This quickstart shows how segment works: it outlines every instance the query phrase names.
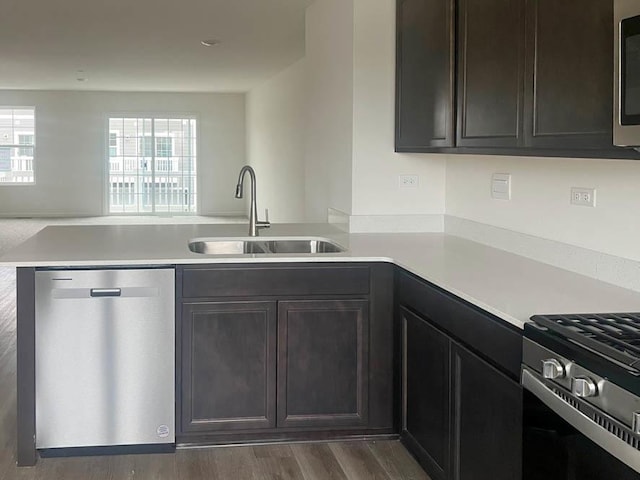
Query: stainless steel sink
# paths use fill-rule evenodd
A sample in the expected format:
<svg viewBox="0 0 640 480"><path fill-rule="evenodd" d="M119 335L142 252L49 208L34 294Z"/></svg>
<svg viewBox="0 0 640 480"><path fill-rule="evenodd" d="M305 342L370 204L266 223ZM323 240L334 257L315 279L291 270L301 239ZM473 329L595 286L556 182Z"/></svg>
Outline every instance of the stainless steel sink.
<svg viewBox="0 0 640 480"><path fill-rule="evenodd" d="M226 238L194 239L189 242L189 250L195 253L213 255L273 254L323 254L344 252L345 248L330 240L322 238L268 238L256 238L247 239L241 238Z"/></svg>

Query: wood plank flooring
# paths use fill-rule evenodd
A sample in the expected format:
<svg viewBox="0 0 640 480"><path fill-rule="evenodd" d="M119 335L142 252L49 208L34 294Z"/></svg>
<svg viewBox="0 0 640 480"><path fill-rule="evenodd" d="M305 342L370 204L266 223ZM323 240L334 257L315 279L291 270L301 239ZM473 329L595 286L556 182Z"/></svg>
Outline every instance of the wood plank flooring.
<svg viewBox="0 0 640 480"><path fill-rule="evenodd" d="M0 480L115 480L126 479L183 480L215 479L226 480L287 480L291 479L314 480L393 480L397 479L416 480L429 480L425 473L398 441L316 443L283 445L251 446L178 450L175 454L139 455L40 459L36 467L18 469L15 465L16 398L16 381L15 268L0 267Z"/></svg>

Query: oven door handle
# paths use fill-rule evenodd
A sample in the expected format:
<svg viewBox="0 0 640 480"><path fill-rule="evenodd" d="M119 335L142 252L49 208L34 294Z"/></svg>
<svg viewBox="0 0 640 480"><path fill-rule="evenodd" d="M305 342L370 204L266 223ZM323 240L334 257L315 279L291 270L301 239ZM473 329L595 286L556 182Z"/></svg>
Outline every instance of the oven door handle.
<svg viewBox="0 0 640 480"><path fill-rule="evenodd" d="M521 385L541 400L545 405L588 438L640 474L640 452L618 437L599 425L587 416L566 402L545 385L542 381L538 379L536 374L524 367L522 368Z"/></svg>

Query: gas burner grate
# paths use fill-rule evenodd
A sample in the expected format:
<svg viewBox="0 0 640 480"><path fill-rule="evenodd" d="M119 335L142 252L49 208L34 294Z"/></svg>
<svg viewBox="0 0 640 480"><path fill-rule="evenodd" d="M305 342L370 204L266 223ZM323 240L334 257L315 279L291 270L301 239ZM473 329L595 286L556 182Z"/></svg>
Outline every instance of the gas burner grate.
<svg viewBox="0 0 640 480"><path fill-rule="evenodd" d="M618 313L616 314L579 314L557 315L534 315L531 320L573 341L599 353L615 360L635 370L640 369L640 313Z"/></svg>

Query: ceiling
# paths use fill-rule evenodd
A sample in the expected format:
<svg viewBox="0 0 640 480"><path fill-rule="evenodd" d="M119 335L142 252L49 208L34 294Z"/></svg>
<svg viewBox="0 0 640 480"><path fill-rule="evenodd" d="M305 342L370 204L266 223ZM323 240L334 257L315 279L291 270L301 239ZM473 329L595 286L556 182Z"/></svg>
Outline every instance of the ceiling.
<svg viewBox="0 0 640 480"><path fill-rule="evenodd" d="M306 7L314 0L108 0L2 0L0 19L0 89L93 90L118 91L215 92L244 92L291 64L304 55L304 15ZM200 41L210 39L220 40L221 44L211 47L201 46ZM87 78L83 83L77 78Z"/></svg>

